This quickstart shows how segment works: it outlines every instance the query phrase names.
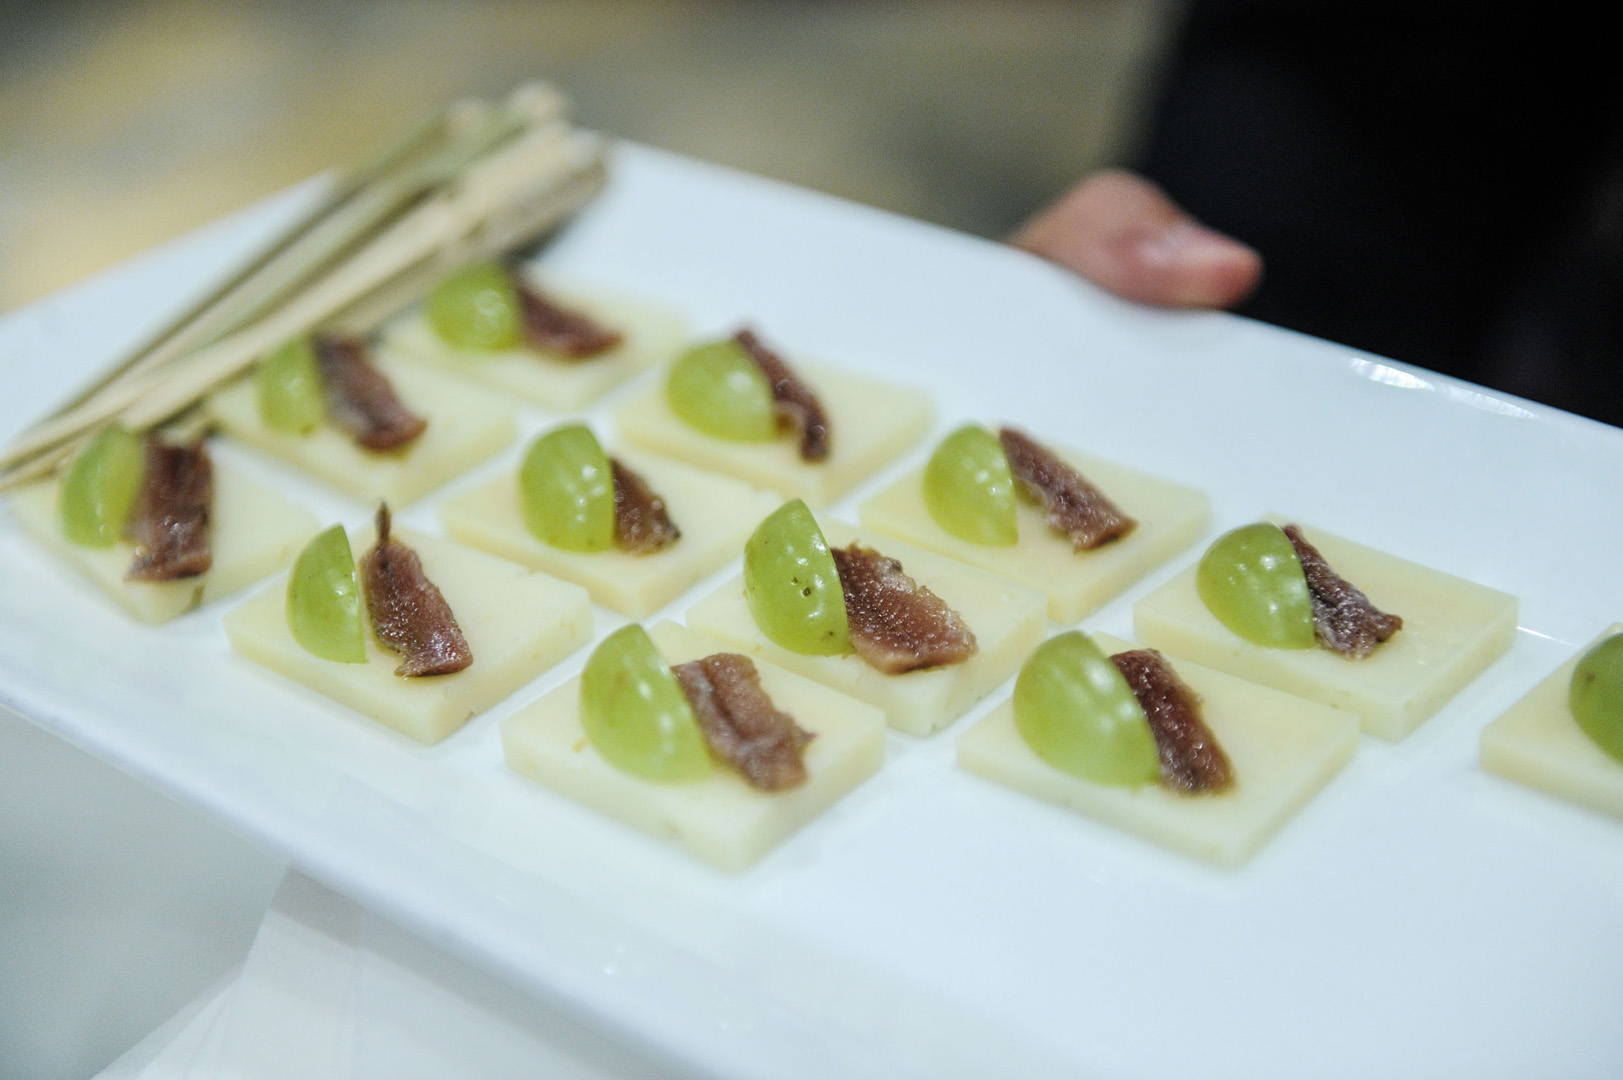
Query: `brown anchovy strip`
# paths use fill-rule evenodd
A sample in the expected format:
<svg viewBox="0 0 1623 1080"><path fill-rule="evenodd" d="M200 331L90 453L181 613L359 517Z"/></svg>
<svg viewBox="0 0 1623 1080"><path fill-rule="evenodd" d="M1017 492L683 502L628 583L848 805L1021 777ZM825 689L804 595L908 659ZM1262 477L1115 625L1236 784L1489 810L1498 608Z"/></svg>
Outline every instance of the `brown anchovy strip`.
<svg viewBox="0 0 1623 1080"><path fill-rule="evenodd" d="M378 541L362 560L365 597L374 632L381 642L404 658L394 673L408 678L449 674L466 669L473 661L472 653L442 593L424 574L417 552L390 537L391 516L386 504L380 506L376 518Z"/></svg>
<svg viewBox="0 0 1623 1080"><path fill-rule="evenodd" d="M888 675L961 662L976 654L978 646L974 635L961 616L927 588L921 587L903 571L902 563L855 542L846 548L831 549L843 590L852 645L857 653L872 666Z"/></svg>
<svg viewBox="0 0 1623 1080"><path fill-rule="evenodd" d="M642 477L616 459L610 458L614 488L615 542L617 547L632 554L649 554L657 552L676 542L682 534L670 518L664 500L656 494Z"/></svg>
<svg viewBox="0 0 1623 1080"><path fill-rule="evenodd" d="M326 393L328 417L338 426L352 436L359 445L368 450L384 451L400 449L418 438L426 428L427 421L413 413L399 400L387 379L370 361L368 343L362 338L344 335L324 334L316 336L315 347Z"/></svg>
<svg viewBox="0 0 1623 1080"><path fill-rule="evenodd" d="M1322 646L1350 659L1361 659L1372 653L1376 646L1392 637L1404 625L1401 617L1382 612L1372 604L1363 592L1338 575L1318 551L1304 537L1297 525L1285 525L1283 530L1295 550L1306 576L1311 598L1315 636Z"/></svg>
<svg viewBox="0 0 1623 1080"><path fill-rule="evenodd" d="M1136 527L1136 521L1125 514L1075 470L1047 449L1017 430L1002 427L999 437L1015 480L1021 491L1044 504L1049 525L1069 538L1074 550L1088 550L1130 534Z"/></svg>
<svg viewBox="0 0 1623 1080"><path fill-rule="evenodd" d="M721 653L679 665L672 669L692 707L712 755L736 768L750 785L765 792L787 790L804 784L807 778L803 751L814 735L800 728L788 714L778 710L760 685L759 673L750 659L739 654Z"/></svg>
<svg viewBox="0 0 1623 1080"><path fill-rule="evenodd" d="M525 340L533 347L572 360L584 360L601 354L620 345L624 337L620 332L604 327L585 314L561 306L532 285L523 274L511 266L506 269L518 297Z"/></svg>
<svg viewBox="0 0 1623 1080"><path fill-rule="evenodd" d="M213 494L212 464L201 440L182 445L170 445L151 435L145 440L145 472L140 493L124 532L135 543L137 555L125 576L130 581L162 582L200 575L210 569L213 559L209 545L209 528Z"/></svg>
<svg viewBox="0 0 1623 1080"><path fill-rule="evenodd" d="M1159 751L1163 786L1188 794L1221 792L1234 784L1231 763L1202 718L1198 697L1180 678L1159 652L1150 648L1119 653L1111 657L1146 713Z"/></svg>
<svg viewBox="0 0 1623 1080"><path fill-rule="evenodd" d="M830 430L827 418L815 393L803 383L785 361L762 343L752 331L746 329L738 332L734 339L759 366L772 388L780 426L793 428L800 435L799 455L803 461L813 462L825 460L829 453Z"/></svg>

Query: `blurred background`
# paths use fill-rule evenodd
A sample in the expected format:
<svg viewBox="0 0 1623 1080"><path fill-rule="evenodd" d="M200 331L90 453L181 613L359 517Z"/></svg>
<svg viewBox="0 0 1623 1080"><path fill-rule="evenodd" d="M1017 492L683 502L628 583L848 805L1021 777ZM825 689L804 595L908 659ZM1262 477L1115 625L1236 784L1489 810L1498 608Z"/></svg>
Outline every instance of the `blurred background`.
<svg viewBox="0 0 1623 1080"><path fill-rule="evenodd" d="M541 76L565 89L586 126L988 236L1001 236L1087 169L1129 156L1180 8L1177 0L682 0L122 0L0 0L0 311L25 303L323 169L348 162L396 130L460 94L500 95L522 80Z"/></svg>

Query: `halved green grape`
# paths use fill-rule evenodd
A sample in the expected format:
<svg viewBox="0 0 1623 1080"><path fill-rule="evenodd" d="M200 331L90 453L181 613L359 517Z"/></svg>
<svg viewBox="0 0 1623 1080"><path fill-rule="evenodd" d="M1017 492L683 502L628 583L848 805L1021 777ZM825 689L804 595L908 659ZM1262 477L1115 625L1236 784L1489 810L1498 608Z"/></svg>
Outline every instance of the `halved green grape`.
<svg viewBox="0 0 1623 1080"><path fill-rule="evenodd" d="M259 363L255 376L258 406L262 421L269 429L303 435L312 432L325 417L326 407L324 387L314 347L307 336L288 340Z"/></svg>
<svg viewBox="0 0 1623 1080"><path fill-rule="evenodd" d="M310 653L327 660L348 663L366 663L361 595L351 548L342 525L334 525L311 540L296 559L288 579L286 609L290 631L297 642Z"/></svg>
<svg viewBox="0 0 1623 1080"><path fill-rule="evenodd" d="M763 520L746 543L744 557L744 587L746 600L758 626L768 638L784 648L804 655L841 655L851 651L847 613L839 574L822 532L802 499L788 502Z"/></svg>
<svg viewBox="0 0 1623 1080"><path fill-rule="evenodd" d="M1115 664L1081 631L1068 631L1048 640L1031 653L1018 675L1013 700L1015 724L1023 739L1040 758L1061 771L1093 782L1121 786L1136 786L1158 782L1161 774L1159 752L1145 712Z"/></svg>
<svg viewBox="0 0 1623 1080"><path fill-rule="evenodd" d="M1580 728L1609 756L1623 763L1623 632L1606 638L1584 655L1576 666L1569 688L1569 707Z"/></svg>
<svg viewBox="0 0 1623 1080"><path fill-rule="evenodd" d="M985 545L1011 545L1018 541L1017 504L1013 478L1006 455L997 437L981 426L972 424L959 428L944 439L928 461L923 480L923 498L932 517L944 530L961 539Z"/></svg>
<svg viewBox="0 0 1623 1080"><path fill-rule="evenodd" d="M519 497L523 518L529 531L545 543L568 551L593 552L607 551L613 545L615 520L613 475L609 460L589 428L573 423L554 430L538 438L528 450L519 472Z"/></svg>
<svg viewBox="0 0 1623 1080"><path fill-rule="evenodd" d="M65 538L76 544L103 548L112 546L121 535L128 516L140 492L145 477L145 448L143 438L115 424L103 430L75 457L60 490L58 504L59 519Z"/></svg>
<svg viewBox="0 0 1623 1080"><path fill-rule="evenodd" d="M457 347L487 351L496 351L511 348L518 343L521 334L522 316L517 291L506 269L494 263L482 263L468 267L445 278L430 293L426 305L429 322L442 339Z"/></svg>
<svg viewBox="0 0 1623 1080"><path fill-rule="evenodd" d="M772 387L760 367L736 341L726 340L695 346L682 355L673 365L666 386L667 401L675 414L698 430L721 438L743 441L763 441L775 438L779 431Z"/></svg>
<svg viewBox="0 0 1623 1080"><path fill-rule="evenodd" d="M585 734L595 749L612 765L636 777L653 782L676 783L703 779L712 769L708 749L685 693L641 626L634 622L607 636L587 660L580 680L580 715Z"/></svg>
<svg viewBox="0 0 1623 1080"><path fill-rule="evenodd" d="M1290 541L1279 527L1266 522L1239 527L1218 538L1201 558L1196 575L1197 590L1206 607L1223 624L1240 637L1265 647L1306 650L1315 644L1310 593L1302 566Z"/></svg>

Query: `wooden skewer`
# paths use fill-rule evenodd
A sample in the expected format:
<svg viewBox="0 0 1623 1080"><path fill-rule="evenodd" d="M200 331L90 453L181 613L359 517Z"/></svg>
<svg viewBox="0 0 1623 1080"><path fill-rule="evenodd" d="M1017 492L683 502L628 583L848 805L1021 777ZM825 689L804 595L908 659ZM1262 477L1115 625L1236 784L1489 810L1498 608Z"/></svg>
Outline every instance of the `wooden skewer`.
<svg viewBox="0 0 1623 1080"><path fill-rule="evenodd" d="M602 140L574 131L561 121L562 99L548 88L524 87L497 113L465 107L449 112L445 126L457 130L449 142L423 157L427 144L413 139L408 151L391 156L392 167L415 155L416 163L405 168L375 168L372 181L306 224L301 234L278 241L274 255L260 259L153 348L132 358L65 409L25 434L0 459L0 490L49 474L104 425L118 420L137 430L160 423L188 409L282 341L331 319L365 327L419 298L444 273L461 262L495 256L551 230L589 201L605 183Z"/></svg>
<svg viewBox="0 0 1623 1080"><path fill-rule="evenodd" d="M91 383L49 415L57 417L87 400L105 386L130 373L162 364L189 346L205 345L214 323L224 323L233 301L252 289L254 280L310 231L361 190L402 165L426 145L444 137L447 118L443 112L418 124L365 166L331 184L315 205L292 221L215 288L174 317L108 369L100 379Z"/></svg>
<svg viewBox="0 0 1623 1080"><path fill-rule="evenodd" d="M161 366L185 352L206 345L260 317L297 288L433 189L445 184L474 159L517 133L521 124L517 117L496 115L486 107L478 118L464 117L465 134L401 173L377 169L371 183L353 193L352 197L329 207L319 219L309 220L300 234L276 245L276 256L263 260L235 286L199 310L165 340L77 397L74 408L97 402L102 394L112 401L123 400L115 390L126 379ZM49 426L30 432L7 452L24 456L54 437L58 428ZM398 152L390 155L396 162L408 155Z"/></svg>

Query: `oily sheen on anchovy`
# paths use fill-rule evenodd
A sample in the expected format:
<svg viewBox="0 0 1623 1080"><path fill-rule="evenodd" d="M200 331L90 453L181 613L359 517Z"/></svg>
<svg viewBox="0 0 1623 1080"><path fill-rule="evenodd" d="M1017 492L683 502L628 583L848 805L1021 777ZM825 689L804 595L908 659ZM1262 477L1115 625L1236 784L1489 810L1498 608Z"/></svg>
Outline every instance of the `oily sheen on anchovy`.
<svg viewBox="0 0 1623 1080"><path fill-rule="evenodd" d="M672 668L694 712L711 754L736 768L750 785L763 791L781 791L800 786L807 780L803 751L814 735L800 728L790 715L777 709L760 684L759 673L750 659L735 653L718 653Z"/></svg>
<svg viewBox="0 0 1623 1080"><path fill-rule="evenodd" d="M1184 793L1216 793L1233 786L1232 767L1224 751L1202 717L1198 698L1156 649L1123 651L1111 657L1146 714L1159 751L1162 785Z"/></svg>
<svg viewBox="0 0 1623 1080"><path fill-rule="evenodd" d="M1382 612L1371 603L1363 592L1338 575L1317 549L1307 541L1297 526L1293 524L1282 527L1300 561L1309 587L1315 636L1322 646L1354 660L1368 656L1376 646L1392 637L1403 625L1402 617Z"/></svg>
<svg viewBox="0 0 1623 1080"><path fill-rule="evenodd" d="M395 673L407 678L451 674L468 668L474 657L449 606L438 588L426 577L416 551L390 537L391 517L387 505L381 505L377 514L377 542L364 558L361 566L367 607L377 639L404 658Z"/></svg>
<svg viewBox="0 0 1623 1080"><path fill-rule="evenodd" d="M1023 493L1042 503L1050 526L1067 537L1076 551L1089 550L1130 534L1138 524L1076 471L1043 446L1017 430L1005 427L999 430L999 437L1015 481Z"/></svg>
<svg viewBox="0 0 1623 1080"><path fill-rule="evenodd" d="M664 549L677 541L682 534L670 517L664 500L654 492L643 477L614 458L610 458L614 490L615 545L622 550L634 554L650 554Z"/></svg>
<svg viewBox="0 0 1623 1080"><path fill-rule="evenodd" d="M388 380L371 362L369 346L365 339L346 335L324 334L317 336L314 343L326 396L328 417L365 449L379 452L400 449L417 439L426 428L427 421L409 410L398 398Z"/></svg>
<svg viewBox="0 0 1623 1080"><path fill-rule="evenodd" d="M213 466L201 440L181 445L168 445L152 434L145 439L145 468L142 487L124 531L136 546L136 556L125 576L130 581L162 582L200 575L210 569L213 560L208 538L213 495Z"/></svg>
<svg viewBox="0 0 1623 1080"><path fill-rule="evenodd" d="M961 662L973 656L978 648L975 636L959 613L904 572L901 562L854 542L846 548L830 548L841 582L852 646L863 659L883 673L896 674Z"/></svg>

